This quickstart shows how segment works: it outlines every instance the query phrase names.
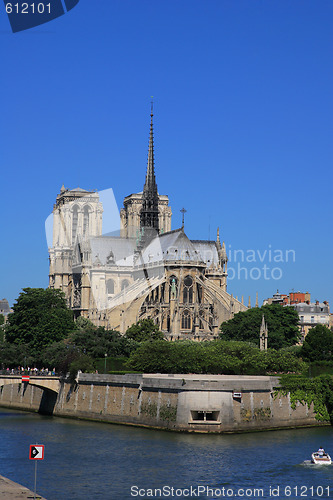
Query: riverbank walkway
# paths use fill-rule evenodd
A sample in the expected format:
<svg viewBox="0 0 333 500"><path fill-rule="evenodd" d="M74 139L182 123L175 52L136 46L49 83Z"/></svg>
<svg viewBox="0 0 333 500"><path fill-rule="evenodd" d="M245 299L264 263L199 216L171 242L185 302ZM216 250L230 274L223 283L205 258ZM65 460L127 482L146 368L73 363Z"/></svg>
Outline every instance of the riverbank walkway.
<svg viewBox="0 0 333 500"><path fill-rule="evenodd" d="M3 500L29 500L34 499L34 494L31 490L4 477L0 475L0 498ZM36 499L41 500L47 500L37 494L36 495Z"/></svg>

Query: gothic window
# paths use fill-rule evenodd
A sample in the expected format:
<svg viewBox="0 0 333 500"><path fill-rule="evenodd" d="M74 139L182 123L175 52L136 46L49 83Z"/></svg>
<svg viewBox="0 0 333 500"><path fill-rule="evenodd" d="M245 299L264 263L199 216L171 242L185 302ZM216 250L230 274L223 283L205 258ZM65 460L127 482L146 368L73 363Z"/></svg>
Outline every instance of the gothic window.
<svg viewBox="0 0 333 500"><path fill-rule="evenodd" d="M168 314L167 319L167 331L170 332L170 317Z"/></svg>
<svg viewBox="0 0 333 500"><path fill-rule="evenodd" d="M185 310L182 315L182 329L189 330L191 329L191 319L190 312L187 310Z"/></svg>
<svg viewBox="0 0 333 500"><path fill-rule="evenodd" d="M107 290L107 294L114 294L114 281L112 279L108 279L110 280L107 280L106 286Z"/></svg>
<svg viewBox="0 0 333 500"><path fill-rule="evenodd" d="M77 273L73 275L74 288L73 295L73 307L75 308L79 308L81 305L81 275Z"/></svg>
<svg viewBox="0 0 333 500"><path fill-rule="evenodd" d="M126 279L122 281L121 290L123 290L129 286L129 284L128 279L127 281Z"/></svg>
<svg viewBox="0 0 333 500"><path fill-rule="evenodd" d="M183 302L186 303L193 303L193 280L191 276L186 276L184 280L183 287Z"/></svg>
<svg viewBox="0 0 333 500"><path fill-rule="evenodd" d="M73 209L72 224L72 245L74 245L77 233L78 223L78 207L76 206L75 205Z"/></svg>
<svg viewBox="0 0 333 500"><path fill-rule="evenodd" d="M87 206L84 207L83 218L83 235L86 236L89 234L89 207Z"/></svg>

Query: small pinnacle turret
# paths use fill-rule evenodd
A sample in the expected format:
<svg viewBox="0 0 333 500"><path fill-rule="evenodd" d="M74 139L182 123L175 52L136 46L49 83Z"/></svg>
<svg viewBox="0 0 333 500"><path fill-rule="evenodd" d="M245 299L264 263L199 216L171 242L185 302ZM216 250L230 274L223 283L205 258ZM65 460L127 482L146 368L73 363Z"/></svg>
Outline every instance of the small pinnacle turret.
<svg viewBox="0 0 333 500"><path fill-rule="evenodd" d="M265 321L264 314L262 317L262 321L260 329L260 350L267 350L268 332L267 322L266 324Z"/></svg>
<svg viewBox="0 0 333 500"><path fill-rule="evenodd" d="M225 242L223 241L221 252L221 259L225 264L228 260L227 255L225 247Z"/></svg>
<svg viewBox="0 0 333 500"><path fill-rule="evenodd" d="M216 241L218 249L220 250L221 248L220 236L219 231L219 226L217 229L217 237Z"/></svg>

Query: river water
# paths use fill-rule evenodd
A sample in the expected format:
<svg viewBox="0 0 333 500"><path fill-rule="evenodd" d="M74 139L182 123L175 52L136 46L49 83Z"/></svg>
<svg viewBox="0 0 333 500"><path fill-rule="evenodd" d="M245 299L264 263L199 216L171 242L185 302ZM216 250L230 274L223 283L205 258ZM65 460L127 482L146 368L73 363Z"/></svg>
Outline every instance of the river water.
<svg viewBox="0 0 333 500"><path fill-rule="evenodd" d="M310 463L311 452L322 446L333 455L333 427L326 427L229 435L199 435L167 432L130 427L43 416L0 408L0 474L33 490L35 462L28 458L30 444L45 444L45 459L37 464L37 491L49 500L84 500L88 499L121 500L136 498L189 498L212 499L237 497L250 498L286 498L293 499L310 498L314 499L333 498L333 466L315 466Z"/></svg>

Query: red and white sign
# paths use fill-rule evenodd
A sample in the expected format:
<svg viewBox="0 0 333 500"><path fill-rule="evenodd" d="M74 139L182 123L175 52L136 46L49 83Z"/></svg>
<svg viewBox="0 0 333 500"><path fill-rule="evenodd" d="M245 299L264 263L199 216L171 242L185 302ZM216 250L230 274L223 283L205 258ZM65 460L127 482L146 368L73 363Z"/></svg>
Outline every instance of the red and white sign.
<svg viewBox="0 0 333 500"><path fill-rule="evenodd" d="M22 382L29 382L29 376L27 375L22 375Z"/></svg>
<svg viewBox="0 0 333 500"><path fill-rule="evenodd" d="M29 452L29 459L34 460L43 460L44 458L44 445L30 445Z"/></svg>

